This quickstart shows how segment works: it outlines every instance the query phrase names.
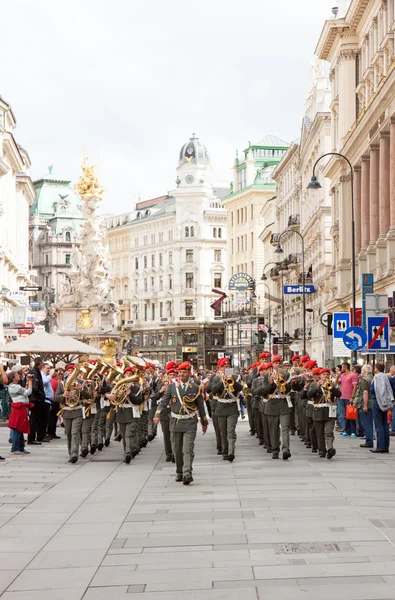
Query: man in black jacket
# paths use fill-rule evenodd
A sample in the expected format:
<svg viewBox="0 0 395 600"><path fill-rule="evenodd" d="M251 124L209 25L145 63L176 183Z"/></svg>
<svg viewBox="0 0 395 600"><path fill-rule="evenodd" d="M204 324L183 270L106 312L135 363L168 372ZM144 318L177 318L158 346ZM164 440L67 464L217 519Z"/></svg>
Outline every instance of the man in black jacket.
<svg viewBox="0 0 395 600"><path fill-rule="evenodd" d="M34 365L31 371L31 375L33 376L32 393L29 400L35 405L31 410L30 423L30 433L28 436L28 444L40 445L43 441L47 442L49 441L46 437L46 416L45 395L43 382L41 372L43 365L43 359L39 356L34 359Z"/></svg>

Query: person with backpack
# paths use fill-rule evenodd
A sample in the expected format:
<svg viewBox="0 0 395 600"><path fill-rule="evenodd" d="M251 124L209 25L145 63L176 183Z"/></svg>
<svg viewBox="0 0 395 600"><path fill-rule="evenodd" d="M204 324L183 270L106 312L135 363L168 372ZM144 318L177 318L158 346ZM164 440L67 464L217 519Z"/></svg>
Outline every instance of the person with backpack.
<svg viewBox="0 0 395 600"><path fill-rule="evenodd" d="M372 411L374 424L376 429L377 441L377 447L374 449L370 449L370 452L377 453L389 453L389 447L390 439L388 417L388 410L392 408L394 403L394 397L391 385L388 377L384 372L385 367L383 363L378 362L375 366L375 375L372 381L370 390L372 398Z"/></svg>

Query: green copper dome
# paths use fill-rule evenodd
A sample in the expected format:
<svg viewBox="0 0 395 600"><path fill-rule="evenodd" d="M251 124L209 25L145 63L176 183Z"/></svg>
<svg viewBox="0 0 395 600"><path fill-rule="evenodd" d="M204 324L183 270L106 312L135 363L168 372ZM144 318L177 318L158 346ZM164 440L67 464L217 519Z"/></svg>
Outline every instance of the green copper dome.
<svg viewBox="0 0 395 600"><path fill-rule="evenodd" d="M49 218L56 215L59 216L62 214L68 217L76 216L81 218L81 212L79 208L81 200L77 193L73 188L70 180L62 179L53 175L50 168L49 174L34 183L36 191L36 197L30 209L31 215L33 216L38 214L44 218Z"/></svg>

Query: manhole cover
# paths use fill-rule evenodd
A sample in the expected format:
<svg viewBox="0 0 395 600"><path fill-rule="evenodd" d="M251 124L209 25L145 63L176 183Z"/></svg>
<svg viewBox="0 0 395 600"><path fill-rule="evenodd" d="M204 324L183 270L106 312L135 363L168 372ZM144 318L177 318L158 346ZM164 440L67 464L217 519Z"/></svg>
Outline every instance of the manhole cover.
<svg viewBox="0 0 395 600"><path fill-rule="evenodd" d="M299 543L277 544L275 546L275 554L308 554L323 553L346 552L354 552L354 548L347 542L310 542L306 543Z"/></svg>

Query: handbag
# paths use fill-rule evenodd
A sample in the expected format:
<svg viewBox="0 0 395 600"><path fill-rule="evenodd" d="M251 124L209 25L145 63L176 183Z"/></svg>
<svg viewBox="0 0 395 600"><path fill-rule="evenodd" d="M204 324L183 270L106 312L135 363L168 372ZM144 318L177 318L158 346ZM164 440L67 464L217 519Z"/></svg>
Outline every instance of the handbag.
<svg viewBox="0 0 395 600"><path fill-rule="evenodd" d="M357 420L358 416L358 410L355 406L351 405L347 405L346 408L346 419L349 420Z"/></svg>

